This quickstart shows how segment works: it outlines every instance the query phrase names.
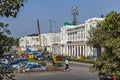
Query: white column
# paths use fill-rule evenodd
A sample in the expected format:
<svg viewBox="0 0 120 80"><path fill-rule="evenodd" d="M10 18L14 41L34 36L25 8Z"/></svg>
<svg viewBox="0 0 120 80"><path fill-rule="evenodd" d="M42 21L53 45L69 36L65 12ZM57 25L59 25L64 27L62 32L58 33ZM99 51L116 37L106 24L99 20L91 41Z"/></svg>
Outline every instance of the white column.
<svg viewBox="0 0 120 80"><path fill-rule="evenodd" d="M73 56L73 48L74 50L73 45L71 45L72 47L71 46L72 50L72 58Z"/></svg>
<svg viewBox="0 0 120 80"><path fill-rule="evenodd" d="M71 44L71 55L73 58L73 46Z"/></svg>
<svg viewBox="0 0 120 80"><path fill-rule="evenodd" d="M85 46L85 51L86 57L89 56L88 53L88 49L86 43Z"/></svg>
<svg viewBox="0 0 120 80"><path fill-rule="evenodd" d="M68 51L69 49L69 56L71 56L71 50L70 52L71 48L69 44L68 48L69 47Z"/></svg>
<svg viewBox="0 0 120 80"><path fill-rule="evenodd" d="M76 45L74 45L74 57L76 57Z"/></svg>
<svg viewBox="0 0 120 80"><path fill-rule="evenodd" d="M78 44L77 47L77 59L79 57L78 54L79 54L78 51Z"/></svg>
<svg viewBox="0 0 120 80"><path fill-rule="evenodd" d="M79 45L80 49L80 57L81 55L81 45Z"/></svg>
<svg viewBox="0 0 120 80"><path fill-rule="evenodd" d="M77 45L75 45L75 56L77 59Z"/></svg>
<svg viewBox="0 0 120 80"><path fill-rule="evenodd" d="M66 54L69 55L68 52L68 45L66 46L67 50L66 48Z"/></svg>
<svg viewBox="0 0 120 80"><path fill-rule="evenodd" d="M71 56L70 53L70 45L68 45L69 49L68 47L68 52L69 56Z"/></svg>
<svg viewBox="0 0 120 80"><path fill-rule="evenodd" d="M84 44L83 46L83 55L85 58L85 53L84 50L85 52L84 48Z"/></svg>
<svg viewBox="0 0 120 80"><path fill-rule="evenodd" d="M65 54L65 45L63 45L62 48L62 54Z"/></svg>
<svg viewBox="0 0 120 80"><path fill-rule="evenodd" d="M67 50L68 48L67 52L68 50L68 56L70 56L69 53L69 45L67 45Z"/></svg>
<svg viewBox="0 0 120 80"><path fill-rule="evenodd" d="M66 45L64 45L63 50L64 48L64 52L62 53L66 54Z"/></svg>
<svg viewBox="0 0 120 80"><path fill-rule="evenodd" d="M76 57L76 45L74 45L74 57Z"/></svg>
<svg viewBox="0 0 120 80"><path fill-rule="evenodd" d="M70 50L69 48L70 52L70 56L72 57L72 46L70 44Z"/></svg>
<svg viewBox="0 0 120 80"><path fill-rule="evenodd" d="M58 44L56 47L56 52L58 55Z"/></svg>
<svg viewBox="0 0 120 80"><path fill-rule="evenodd" d="M63 50L62 54L64 54L65 50L64 52L64 48L66 47L62 46L62 50Z"/></svg>
<svg viewBox="0 0 120 80"><path fill-rule="evenodd" d="M60 49L61 53L60 54L64 53L63 52L62 46L60 46Z"/></svg>
<svg viewBox="0 0 120 80"><path fill-rule="evenodd" d="M61 47L59 44L59 55L61 52L60 47Z"/></svg>
<svg viewBox="0 0 120 80"><path fill-rule="evenodd" d="M91 51L91 47L89 46L87 46L87 50L89 51L87 51L89 56L93 55L92 54Z"/></svg>

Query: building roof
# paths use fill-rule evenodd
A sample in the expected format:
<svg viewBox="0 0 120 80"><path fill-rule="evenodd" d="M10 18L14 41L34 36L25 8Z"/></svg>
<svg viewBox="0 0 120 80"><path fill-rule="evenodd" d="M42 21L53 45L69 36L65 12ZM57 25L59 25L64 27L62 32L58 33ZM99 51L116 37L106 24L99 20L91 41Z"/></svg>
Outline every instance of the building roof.
<svg viewBox="0 0 120 80"><path fill-rule="evenodd" d="M94 17L92 18L91 18L85 21L85 23L97 20L101 21L105 19L106 18Z"/></svg>

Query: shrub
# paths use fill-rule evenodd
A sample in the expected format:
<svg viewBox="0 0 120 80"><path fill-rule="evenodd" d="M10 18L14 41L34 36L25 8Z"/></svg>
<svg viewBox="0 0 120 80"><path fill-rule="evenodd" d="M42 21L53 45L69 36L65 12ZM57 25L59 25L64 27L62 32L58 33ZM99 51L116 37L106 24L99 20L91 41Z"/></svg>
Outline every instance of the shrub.
<svg viewBox="0 0 120 80"><path fill-rule="evenodd" d="M81 59L71 58L68 60L73 61L86 63L92 63L95 62L88 59Z"/></svg>
<svg viewBox="0 0 120 80"><path fill-rule="evenodd" d="M46 62L45 61L41 61L33 60L28 60L31 62L35 62L44 66L46 66Z"/></svg>

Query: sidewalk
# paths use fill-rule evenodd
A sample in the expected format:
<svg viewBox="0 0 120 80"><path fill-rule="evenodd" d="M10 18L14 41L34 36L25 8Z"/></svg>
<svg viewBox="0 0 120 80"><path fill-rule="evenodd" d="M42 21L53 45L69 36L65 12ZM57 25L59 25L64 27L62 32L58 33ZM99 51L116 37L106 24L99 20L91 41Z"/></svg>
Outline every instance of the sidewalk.
<svg viewBox="0 0 120 80"><path fill-rule="evenodd" d="M92 66L94 64L89 63L77 62L73 61L69 61L69 63L72 63L85 65Z"/></svg>

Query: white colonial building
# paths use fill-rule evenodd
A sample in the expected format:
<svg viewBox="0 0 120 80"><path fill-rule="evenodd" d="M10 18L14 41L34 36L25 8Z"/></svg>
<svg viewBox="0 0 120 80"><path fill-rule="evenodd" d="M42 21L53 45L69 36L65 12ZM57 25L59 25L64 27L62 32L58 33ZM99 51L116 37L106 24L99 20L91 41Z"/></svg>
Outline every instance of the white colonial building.
<svg viewBox="0 0 120 80"><path fill-rule="evenodd" d="M84 57L91 55L93 55L93 51L94 52L92 47L91 47L86 44L88 39L86 38L89 37L89 33L88 32L92 27L96 27L96 25L100 22L104 20L104 18L91 18L87 20L82 24L76 25L75 26L71 25L68 25L61 27L61 31L56 33L53 33L41 34L41 43L43 48L45 48L46 47L49 52L64 54L66 54L73 57L77 57L75 58L82 56L86 56ZM24 51L28 48L32 50L38 50L40 44L38 40L38 36L24 36L26 37L21 37L19 43L22 51Z"/></svg>
<svg viewBox="0 0 120 80"><path fill-rule="evenodd" d="M21 37L19 40L19 45L21 49L21 51L26 51L27 47L28 48L32 50L38 50L39 49L39 45L38 36L24 36L26 37Z"/></svg>

